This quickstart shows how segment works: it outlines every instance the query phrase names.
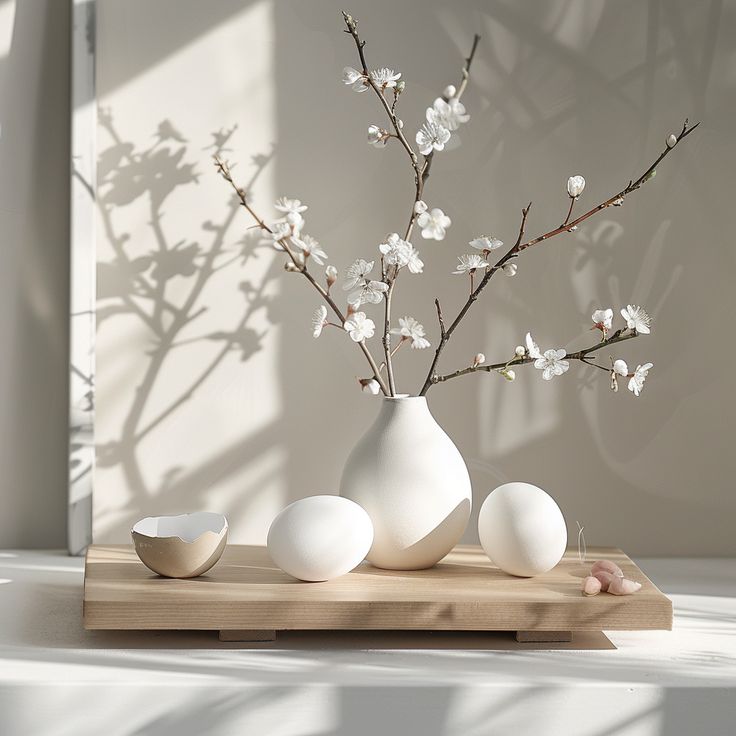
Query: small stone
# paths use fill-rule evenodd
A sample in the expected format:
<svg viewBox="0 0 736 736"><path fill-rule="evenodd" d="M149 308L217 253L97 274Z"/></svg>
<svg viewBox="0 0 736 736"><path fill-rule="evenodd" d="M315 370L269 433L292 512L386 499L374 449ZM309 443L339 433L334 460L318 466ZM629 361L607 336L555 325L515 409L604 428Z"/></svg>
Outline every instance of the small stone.
<svg viewBox="0 0 736 736"><path fill-rule="evenodd" d="M616 576L612 575L611 573L600 570L592 574L592 576L598 579L601 585L601 590L605 592L608 590L611 583Z"/></svg>
<svg viewBox="0 0 736 736"><path fill-rule="evenodd" d="M637 582L626 579L622 577L614 577L611 581L608 587L608 592L614 595L629 595L634 593L641 589L641 584Z"/></svg>
<svg viewBox="0 0 736 736"><path fill-rule="evenodd" d="M588 596L593 596L601 592L602 586L600 580L593 576L588 576L583 579L581 587L583 595Z"/></svg>
<svg viewBox="0 0 736 736"><path fill-rule="evenodd" d="M618 577L623 577L623 572L619 566L610 560L598 560L591 566L591 574L594 575L599 571L603 571Z"/></svg>

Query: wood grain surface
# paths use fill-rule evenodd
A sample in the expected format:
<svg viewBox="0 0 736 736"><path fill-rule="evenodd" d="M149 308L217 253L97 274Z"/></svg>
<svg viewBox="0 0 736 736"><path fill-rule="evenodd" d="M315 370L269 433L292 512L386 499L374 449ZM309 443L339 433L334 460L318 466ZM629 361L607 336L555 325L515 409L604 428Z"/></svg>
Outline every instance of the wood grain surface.
<svg viewBox="0 0 736 736"><path fill-rule="evenodd" d="M86 629L135 630L327 630L331 629L473 631L582 631L672 629L672 604L622 551L610 548L590 548L586 565L580 564L576 551L569 550L559 565L549 572L533 578L517 578L503 573L490 562L479 546L458 546L435 568L409 572L380 570L365 563L341 578L321 583L304 583L291 578L272 563L265 547L232 545L227 547L220 562L203 577L181 580L157 577L139 561L131 545L93 545L87 551L84 593L84 624ZM642 583L642 589L634 595L619 597L603 593L593 597L583 597L579 587L592 562L602 557L617 562L628 578Z"/></svg>

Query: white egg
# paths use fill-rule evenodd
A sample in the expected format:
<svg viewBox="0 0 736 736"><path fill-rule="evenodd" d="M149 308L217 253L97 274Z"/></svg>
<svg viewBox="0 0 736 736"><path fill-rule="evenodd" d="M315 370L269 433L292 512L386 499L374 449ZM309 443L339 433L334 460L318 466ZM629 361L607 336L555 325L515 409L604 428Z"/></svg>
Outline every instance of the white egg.
<svg viewBox="0 0 736 736"><path fill-rule="evenodd" d="M345 574L355 568L366 556L373 542L373 527L367 512L356 503L346 498L332 495L318 495L299 500L289 505L276 516L269 530L267 542L269 553L274 563L289 575L301 580L314 582L330 580Z"/></svg>
<svg viewBox="0 0 736 736"><path fill-rule="evenodd" d="M512 482L500 486L490 493L480 509L478 521L479 538L484 551L495 565L508 574L523 577L531 577L552 569L561 560L567 545L567 531L565 519L553 498L541 489L528 483Z"/></svg>

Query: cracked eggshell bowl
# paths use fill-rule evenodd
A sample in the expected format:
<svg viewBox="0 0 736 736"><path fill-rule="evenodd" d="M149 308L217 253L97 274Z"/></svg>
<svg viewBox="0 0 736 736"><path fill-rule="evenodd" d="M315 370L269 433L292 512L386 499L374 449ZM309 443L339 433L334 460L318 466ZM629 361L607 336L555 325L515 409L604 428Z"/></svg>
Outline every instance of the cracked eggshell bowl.
<svg viewBox="0 0 736 736"><path fill-rule="evenodd" d="M146 517L135 524L131 531L136 553L145 566L159 575L172 578L190 578L204 574L218 562L224 550L227 541L228 527L226 518L220 514L209 512L194 513L172 516Z"/></svg>

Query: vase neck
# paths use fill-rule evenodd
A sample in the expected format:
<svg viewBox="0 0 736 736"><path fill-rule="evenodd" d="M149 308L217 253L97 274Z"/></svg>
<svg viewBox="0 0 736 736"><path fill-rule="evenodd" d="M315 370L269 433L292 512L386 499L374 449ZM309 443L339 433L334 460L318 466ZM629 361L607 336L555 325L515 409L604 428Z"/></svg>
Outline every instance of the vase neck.
<svg viewBox="0 0 736 736"><path fill-rule="evenodd" d="M400 396L396 397L385 397L383 400L380 414L385 419L410 419L431 416L428 407L426 397L422 396Z"/></svg>

